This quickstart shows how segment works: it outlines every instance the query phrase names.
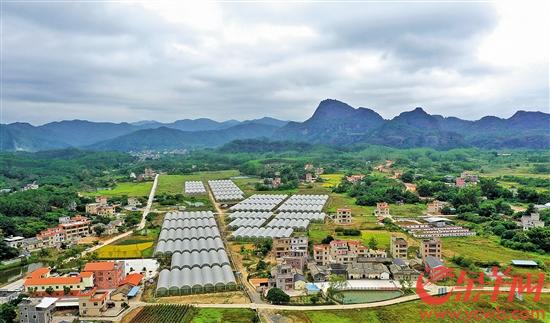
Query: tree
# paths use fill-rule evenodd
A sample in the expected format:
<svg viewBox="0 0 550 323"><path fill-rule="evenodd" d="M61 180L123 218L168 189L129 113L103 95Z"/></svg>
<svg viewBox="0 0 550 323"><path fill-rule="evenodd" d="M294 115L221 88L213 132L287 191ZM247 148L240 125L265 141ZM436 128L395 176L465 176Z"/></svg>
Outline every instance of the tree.
<svg viewBox="0 0 550 323"><path fill-rule="evenodd" d="M4 241L0 240L0 260L12 259L13 258L18 256L19 254L18 250L7 245Z"/></svg>
<svg viewBox="0 0 550 323"><path fill-rule="evenodd" d="M267 294L267 298L271 303L276 304L284 304L289 302L290 300L290 296L284 292L284 291L279 288L274 287L269 290Z"/></svg>
<svg viewBox="0 0 550 323"><path fill-rule="evenodd" d="M71 290L68 286L64 286L63 289L64 295L66 295L70 294Z"/></svg>
<svg viewBox="0 0 550 323"><path fill-rule="evenodd" d="M319 300L319 296L317 295L312 295L310 298L311 303L315 305L316 304L317 304Z"/></svg>
<svg viewBox="0 0 550 323"><path fill-rule="evenodd" d="M263 260L259 260L259 261L256 266L256 270L259 271L263 270L267 268L267 263Z"/></svg>
<svg viewBox="0 0 550 323"><path fill-rule="evenodd" d="M335 239L331 236L329 235L327 236L323 239L322 239L321 243L324 244L328 244Z"/></svg>
<svg viewBox="0 0 550 323"><path fill-rule="evenodd" d="M372 236L368 243L369 248L372 249L376 249L377 247L377 242L375 238L373 237Z"/></svg>
<svg viewBox="0 0 550 323"><path fill-rule="evenodd" d="M331 298L338 299L336 298L340 299L340 303L342 301L344 296L342 292L343 288L346 286L347 282L345 277L340 275L330 275L329 278L329 286L327 290L327 295Z"/></svg>
<svg viewBox="0 0 550 323"><path fill-rule="evenodd" d="M102 235L106 230L106 229L105 225L101 224L98 224L93 227L93 230L98 237Z"/></svg>
<svg viewBox="0 0 550 323"><path fill-rule="evenodd" d="M54 289L50 286L51 287L48 287L45 291L48 295L52 295L54 293Z"/></svg>

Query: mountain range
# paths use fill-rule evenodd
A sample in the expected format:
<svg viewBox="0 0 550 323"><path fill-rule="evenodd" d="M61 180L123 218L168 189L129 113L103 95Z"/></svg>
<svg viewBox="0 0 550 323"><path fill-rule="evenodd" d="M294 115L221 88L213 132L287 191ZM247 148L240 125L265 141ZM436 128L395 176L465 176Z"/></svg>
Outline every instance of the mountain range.
<svg viewBox="0 0 550 323"><path fill-rule="evenodd" d="M27 123L0 124L0 150L5 151L35 151L75 147L94 150L117 150L121 151L166 150L187 148L218 147L234 140L261 138L272 141L289 141L342 146L350 146L358 144L373 144L400 148L427 147L438 149L449 149L463 147L550 149L550 113L518 111L509 119L487 116L475 121L429 114L420 108L402 113L390 120L385 119L372 109L360 107L356 108L337 100L328 99L321 102L312 116L304 122L289 122L267 117L259 119L243 121L231 120L220 122L209 119L188 119L167 123L152 121L143 121L132 123L114 123L77 120L54 122L39 126L34 126Z"/></svg>

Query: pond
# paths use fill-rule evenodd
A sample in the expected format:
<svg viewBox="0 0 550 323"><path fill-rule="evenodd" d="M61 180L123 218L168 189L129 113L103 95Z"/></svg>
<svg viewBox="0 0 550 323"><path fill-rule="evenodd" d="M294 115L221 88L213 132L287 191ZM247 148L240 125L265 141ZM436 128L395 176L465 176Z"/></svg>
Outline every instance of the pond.
<svg viewBox="0 0 550 323"><path fill-rule="evenodd" d="M41 267L43 263L34 263L26 265L6 269L0 271L0 285L6 284L16 280L20 278L24 275L37 269Z"/></svg>
<svg viewBox="0 0 550 323"><path fill-rule="evenodd" d="M402 295L402 291L377 291L367 290L369 291L363 290L351 290L347 291L343 291L342 293L344 297L342 304L351 304L366 303L382 301L391 299L399 297Z"/></svg>

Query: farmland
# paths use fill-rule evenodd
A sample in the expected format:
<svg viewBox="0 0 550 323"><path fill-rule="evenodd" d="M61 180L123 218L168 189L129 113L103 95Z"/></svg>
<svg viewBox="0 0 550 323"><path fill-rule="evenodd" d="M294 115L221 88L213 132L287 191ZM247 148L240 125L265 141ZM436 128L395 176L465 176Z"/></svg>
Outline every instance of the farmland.
<svg viewBox="0 0 550 323"><path fill-rule="evenodd" d="M287 320L280 320L280 322L315 323L321 323L332 322L336 323L375 322L415 322L420 320L424 322L449 322L466 321L466 313L461 313L460 321L450 315L453 315L448 312L448 317L442 318L428 317L430 311L451 311L458 313L461 311L472 311L477 310L486 313L494 312L498 309L501 309L510 315L512 311L516 310L521 311L525 310L532 314L532 318L526 321L533 322L547 322L544 317L543 311L549 308L550 304L550 296L547 294L543 294L539 302L534 301L532 295L526 296L524 301L507 302L506 297L501 297L494 302L490 302L482 300L478 302L449 302L436 306L428 305L419 300L400 304L368 309L320 311L294 311L278 312ZM485 320L485 322L493 321L504 322L518 322L509 316L508 319L500 320ZM421 318L421 313L425 313L426 316Z"/></svg>
<svg viewBox="0 0 550 323"><path fill-rule="evenodd" d="M92 192L87 192L82 194L89 196L122 196L124 195L133 197L148 196L152 187L153 182L122 182L117 184L114 188Z"/></svg>
<svg viewBox="0 0 550 323"><path fill-rule="evenodd" d="M194 315L195 309L187 305L154 305L143 307L137 310L138 312L127 323L147 323L166 322L185 323L190 322Z"/></svg>
<svg viewBox="0 0 550 323"><path fill-rule="evenodd" d="M104 246L97 250L97 254L99 259L108 259L131 258L139 258L151 256L153 252L153 248L154 242L146 242L126 244L116 245L117 244L112 244Z"/></svg>
<svg viewBox="0 0 550 323"><path fill-rule="evenodd" d="M199 308L196 314L193 318L191 322L196 323L220 323L224 322L241 323L246 323L253 322L255 315L254 311L247 309L231 309L209 308Z"/></svg>

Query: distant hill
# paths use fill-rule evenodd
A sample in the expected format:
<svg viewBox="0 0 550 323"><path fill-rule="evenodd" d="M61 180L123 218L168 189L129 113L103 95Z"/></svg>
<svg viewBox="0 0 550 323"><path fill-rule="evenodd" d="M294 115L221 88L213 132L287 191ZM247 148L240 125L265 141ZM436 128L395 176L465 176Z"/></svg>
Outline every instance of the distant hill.
<svg viewBox="0 0 550 323"><path fill-rule="evenodd" d="M37 151L75 147L84 147L88 149L130 151L209 147L218 147L235 140L267 138L263 142L243 141L235 145L228 145L222 149L241 151L277 151L283 148L280 144L268 143L275 141L286 142L290 149L310 149L300 145L292 145L288 142L351 147L362 144L374 144L400 148L427 147L438 149L450 149L460 147L550 149L550 113L518 111L509 119L487 116L475 121L429 114L421 108L404 112L390 120L385 120L377 112L367 108L355 108L339 100L327 99L321 102L311 117L303 122L288 122L268 117L243 121L231 120L220 122L204 118L179 120L169 123L148 120L131 123L94 122L83 120L53 122L40 126L34 126L27 123L14 123L0 126L0 150L5 151ZM257 149L254 144L262 144Z"/></svg>
<svg viewBox="0 0 550 323"><path fill-rule="evenodd" d="M152 129L144 129L122 136L93 144L85 148L96 150L139 151L144 150L163 150L206 147L216 147L234 140L253 138L271 137L277 127L253 123L244 123L226 129L189 132L163 127Z"/></svg>

